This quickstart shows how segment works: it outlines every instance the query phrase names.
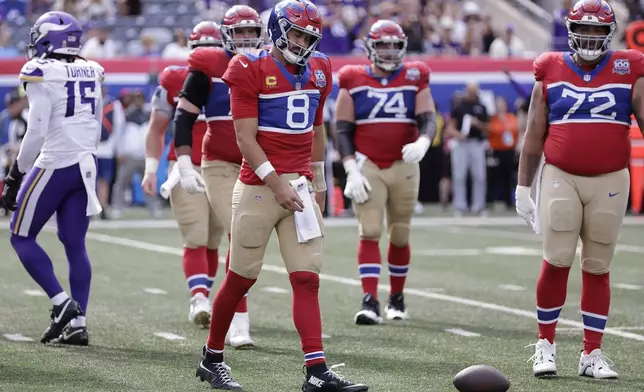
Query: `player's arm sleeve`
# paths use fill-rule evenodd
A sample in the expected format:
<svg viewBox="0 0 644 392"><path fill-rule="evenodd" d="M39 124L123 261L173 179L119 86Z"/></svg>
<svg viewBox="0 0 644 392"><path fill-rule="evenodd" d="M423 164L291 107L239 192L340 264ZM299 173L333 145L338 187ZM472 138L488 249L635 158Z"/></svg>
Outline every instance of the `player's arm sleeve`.
<svg viewBox="0 0 644 392"><path fill-rule="evenodd" d="M262 84L256 83L255 63L252 63L244 56L239 55L232 59L225 73L222 78L229 87L231 95L230 101L233 120L237 120L247 118L258 118L259 100L258 102L259 91L258 86ZM241 65L242 60L246 66Z"/></svg>
<svg viewBox="0 0 644 392"><path fill-rule="evenodd" d="M171 118L174 112L174 108L169 102L168 96L169 94L167 89L159 84L155 90L151 102L151 106L152 110L162 114L166 117Z"/></svg>
<svg viewBox="0 0 644 392"><path fill-rule="evenodd" d="M103 116L103 107L104 107L102 94L101 96L96 97L95 112L95 118L97 122L99 128L99 132L97 132L97 136L96 147L100 143L101 137Z"/></svg>
<svg viewBox="0 0 644 392"><path fill-rule="evenodd" d="M200 109L208 103L208 97L210 93L211 85L211 81L207 74L198 70L191 70L185 81L179 97L185 99L196 107ZM175 147L192 146L192 132L194 124L199 116L199 112L194 113L179 106L175 113L174 121L175 129Z"/></svg>
<svg viewBox="0 0 644 392"><path fill-rule="evenodd" d="M533 70L534 76L536 81L542 81L545 76L545 73L548 61L550 57L549 53L544 53L539 56L534 60L533 65Z"/></svg>
<svg viewBox="0 0 644 392"><path fill-rule="evenodd" d="M417 93L419 93L428 88L429 88L430 80L430 74L431 72L429 68L425 63L419 62L418 63L418 69L420 74L419 76L419 80L417 85L418 87Z"/></svg>
<svg viewBox="0 0 644 392"><path fill-rule="evenodd" d="M340 118L335 121L335 129L337 144L337 150L343 160L346 156L353 156L356 150L354 138L355 140L356 126L355 121L349 121ZM336 114L341 111L341 106L344 99L352 99L349 92L352 87L351 83L352 77L350 74L350 68L342 67L337 74L339 90L338 97L336 101Z"/></svg>
<svg viewBox="0 0 644 392"><path fill-rule="evenodd" d="M319 126L324 124L325 116L325 106L327 98L331 91L332 87L332 75L330 71L326 69L325 73L325 77L327 82L325 88L322 92L319 103L316 113L314 124L314 126Z"/></svg>
<svg viewBox="0 0 644 392"><path fill-rule="evenodd" d="M28 83L26 90L30 108L27 129L26 133L23 139L17 159L18 168L20 172L24 173L32 167L41 149L44 142L44 136L49 126L52 109L52 104L48 90L44 85L37 83Z"/></svg>
<svg viewBox="0 0 644 392"><path fill-rule="evenodd" d="M420 135L427 137L430 141L433 140L437 133L436 110L434 102L429 85L430 75L430 70L424 63L418 62L419 78L417 86L418 87L416 99L416 105L417 103L415 118Z"/></svg>

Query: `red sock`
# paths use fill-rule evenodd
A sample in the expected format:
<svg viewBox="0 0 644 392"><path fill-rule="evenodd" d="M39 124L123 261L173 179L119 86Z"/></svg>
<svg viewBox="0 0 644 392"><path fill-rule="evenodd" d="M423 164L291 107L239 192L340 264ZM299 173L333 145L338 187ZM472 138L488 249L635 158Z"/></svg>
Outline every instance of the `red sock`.
<svg viewBox="0 0 644 392"><path fill-rule="evenodd" d="M319 285L319 275L313 272L303 271L298 271L290 274L289 279L291 283L293 291L293 303L292 307L293 319L296 328L300 336L302 349L304 353L305 362L308 367L325 363L322 341L322 323L318 297Z"/></svg>
<svg viewBox="0 0 644 392"><path fill-rule="evenodd" d="M607 321L610 305L611 294L609 273L598 275L594 275L582 270L582 285L581 310L584 327L584 353L587 354L601 347L603 334Z"/></svg>
<svg viewBox="0 0 644 392"><path fill-rule="evenodd" d="M208 268L207 249L206 247L200 247L194 249L184 248L183 261L183 268L185 277L192 296L201 293L205 296L208 297L212 284L208 278L209 274Z"/></svg>
<svg viewBox="0 0 644 392"><path fill-rule="evenodd" d="M381 258L378 241L361 239L358 246L358 253L357 251L359 273L364 294L370 293L374 299L378 300L378 285L381 268Z"/></svg>
<svg viewBox="0 0 644 392"><path fill-rule="evenodd" d="M543 260L541 272L537 282L536 292L537 312L539 335L539 339L547 339L550 343L554 343L557 323L561 310L565 302L567 291L567 285L570 267L557 267Z"/></svg>
<svg viewBox="0 0 644 392"><path fill-rule="evenodd" d="M388 257L390 284L390 295L403 292L410 262L411 255L409 243L402 247L398 247L390 243L388 250Z"/></svg>
<svg viewBox="0 0 644 392"><path fill-rule="evenodd" d="M236 306L239 301L254 284L257 279L247 279L231 271L229 271L218 291L212 306L212 312L210 328L207 343L207 348L217 351L223 350L225 338L234 315Z"/></svg>
<svg viewBox="0 0 644 392"><path fill-rule="evenodd" d="M238 313L244 313L248 312L247 307L247 292L245 296L240 300L238 304L235 312ZM227 273L229 269L230 257L230 245L226 255L226 262L225 267ZM229 238L230 241L230 234L228 234Z"/></svg>
<svg viewBox="0 0 644 392"><path fill-rule="evenodd" d="M219 261L219 256L218 249L207 249L208 276L209 282L209 290L211 293L212 286L216 277Z"/></svg>

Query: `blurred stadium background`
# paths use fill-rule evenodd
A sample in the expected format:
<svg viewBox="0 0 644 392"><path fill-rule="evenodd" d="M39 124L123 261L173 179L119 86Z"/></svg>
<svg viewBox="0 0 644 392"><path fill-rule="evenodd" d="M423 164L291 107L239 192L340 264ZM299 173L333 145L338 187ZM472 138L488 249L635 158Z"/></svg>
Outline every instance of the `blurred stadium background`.
<svg viewBox="0 0 644 392"><path fill-rule="evenodd" d="M567 50L567 34L563 17L573 2L569 0L402 0L395 2L367 0L315 0L325 16L323 38L319 50L331 56L335 72L344 64L366 62L361 39L372 22L381 18L393 19L401 24L409 38L408 57L426 61L432 69L431 85L441 116L441 128L432 147L421 165L422 177L418 208L420 214L424 204L438 203L450 214L451 186L450 128L455 127L449 120L467 84L477 81L479 88L478 95L490 114L491 131L486 142L489 146L485 161L488 186L488 212L512 211L517 152L520 148L528 100L533 78L531 72L532 59L546 50ZM128 206L148 206L151 216L158 218L166 215L157 200L146 202L139 187L140 175L135 173L126 186L114 187L120 163L125 159L144 159L144 140L147 123L132 122L129 114L145 112L159 72L167 65L184 64L189 52L185 40L193 26L201 20L219 21L232 2L210 0L0 0L0 94L5 98L0 104L0 163L6 169L14 158L26 125L26 101L17 79L18 72L25 60L24 51L32 23L46 10L62 10L76 15L86 26L86 39L82 52L85 57L98 60L106 69L106 92L115 105L106 105L105 120L111 135L100 151L103 158L114 158L112 170L106 177L111 189L118 188L118 196L111 192L112 208L106 217L118 218ZM643 30L643 0L612 0L611 4L617 13L619 30L613 48L639 47L638 32ZM333 148L333 95L327 103L329 143L329 181L335 184L329 194L331 215L351 215L350 208L341 195L344 174ZM243 0L267 18L274 0ZM635 179L633 213L641 211L642 176L638 174ZM634 167L644 166L644 161L633 159ZM166 168L162 165L159 175L163 179ZM639 131L635 129L632 134L639 139ZM173 134L169 128L168 143Z"/></svg>

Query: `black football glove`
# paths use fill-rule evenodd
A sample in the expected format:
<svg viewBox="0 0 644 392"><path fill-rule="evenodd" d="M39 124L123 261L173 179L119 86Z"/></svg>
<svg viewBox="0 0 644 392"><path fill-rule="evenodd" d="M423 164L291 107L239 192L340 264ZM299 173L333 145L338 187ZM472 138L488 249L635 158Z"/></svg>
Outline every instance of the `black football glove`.
<svg viewBox="0 0 644 392"><path fill-rule="evenodd" d="M11 211L15 211L17 207L17 198L18 194L24 174L20 172L18 168L17 163L14 163L11 168L10 172L5 178L5 185L2 193L2 197L0 201L6 209Z"/></svg>

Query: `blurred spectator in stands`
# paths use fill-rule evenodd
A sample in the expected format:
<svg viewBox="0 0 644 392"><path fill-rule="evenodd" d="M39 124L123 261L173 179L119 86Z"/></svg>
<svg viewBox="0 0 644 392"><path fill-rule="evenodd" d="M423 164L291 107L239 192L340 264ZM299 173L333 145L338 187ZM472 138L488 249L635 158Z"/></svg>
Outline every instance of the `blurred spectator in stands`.
<svg viewBox="0 0 644 392"><path fill-rule="evenodd" d="M5 109L0 114L0 144L3 150L4 162L6 165L5 170L12 164L18 153L20 145L27 129L27 118L28 114L27 107L27 101L20 89L16 88L5 95L4 100ZM8 172L5 171L2 176Z"/></svg>
<svg viewBox="0 0 644 392"><path fill-rule="evenodd" d="M117 10L112 0L83 0L80 6L83 14L80 19L93 20L100 21L116 16Z"/></svg>
<svg viewBox="0 0 644 392"><path fill-rule="evenodd" d="M9 58L18 57L20 54L17 48L11 45L11 31L9 27L7 22L2 22L0 25L0 58Z"/></svg>
<svg viewBox="0 0 644 392"><path fill-rule="evenodd" d="M514 25L508 24L505 28L502 35L496 38L492 43L489 50L490 57L495 58L523 57L524 53L524 45L521 39L514 34Z"/></svg>
<svg viewBox="0 0 644 392"><path fill-rule="evenodd" d="M54 0L31 0L29 9L28 16L31 21L36 19L46 12L52 9L53 7Z"/></svg>
<svg viewBox="0 0 644 392"><path fill-rule="evenodd" d="M463 23L456 23L453 34L454 41L461 43L462 49L462 54L475 56L483 53L483 41L484 25L482 21L482 16L480 8L477 3L470 1L463 4L462 12L463 14Z"/></svg>
<svg viewBox="0 0 644 392"><path fill-rule="evenodd" d="M149 116L149 110L145 104L145 97L142 91L136 90L132 92L133 98L131 106L126 112L126 121L123 131L116 140L116 150L118 166L115 184L113 190L113 205L111 217L116 218L120 218L125 207L125 193L127 189L131 189L132 180L135 173L143 177L145 166L145 138L147 131ZM160 200L156 197L146 196L146 204L153 218L157 218L162 216L161 205Z"/></svg>
<svg viewBox="0 0 644 392"><path fill-rule="evenodd" d="M104 105L103 109L102 128L101 138L97 150L97 183L98 197L103 209L100 217L105 220L108 216L107 212L109 201L110 188L113 181L116 168L116 161L115 157L117 140L119 140L124 131L125 121L125 115L124 110L119 100L110 96L107 88L103 88L104 95L103 100Z"/></svg>
<svg viewBox="0 0 644 392"><path fill-rule="evenodd" d="M484 54L489 54L490 48L496 37L490 16L483 16L483 27L482 48Z"/></svg>
<svg viewBox="0 0 644 392"><path fill-rule="evenodd" d="M410 53L419 53L424 52L424 41L426 26L422 23L423 17L423 8L419 0L401 0L402 12L399 18L400 19L399 23L408 38L408 44L407 51Z"/></svg>
<svg viewBox="0 0 644 392"><path fill-rule="evenodd" d="M134 55L150 57L156 57L160 55L160 49L156 39L152 34L147 33L143 33L140 38L141 48L141 53L131 53Z"/></svg>
<svg viewBox="0 0 644 392"><path fill-rule="evenodd" d="M109 32L107 27L96 24L90 29L87 35L90 37L81 48L81 56L90 59L107 59L116 57L117 53L117 45L113 40L109 38Z"/></svg>
<svg viewBox="0 0 644 392"><path fill-rule="evenodd" d="M162 58L167 59L187 60L189 55L190 51L187 44L187 40L183 29L175 29L173 33L174 33L174 40L165 46L162 53Z"/></svg>
<svg viewBox="0 0 644 392"><path fill-rule="evenodd" d="M461 54L461 47L460 43L453 40L454 34L453 35L454 20L449 16L443 16L440 21L440 24L438 30L432 34L426 42L426 50L429 54L444 56L453 56Z"/></svg>
<svg viewBox="0 0 644 392"><path fill-rule="evenodd" d="M118 99L121 103L121 105L123 108L125 112L127 112L132 104L133 100L132 90L129 88L123 88L119 93Z"/></svg>
<svg viewBox="0 0 644 392"><path fill-rule="evenodd" d="M570 49L568 43L568 31L566 25L566 19L573 4L571 0L563 0L560 8L556 9L553 14L552 37L551 47L553 51L569 51Z"/></svg>
<svg viewBox="0 0 644 392"><path fill-rule="evenodd" d="M52 10L57 11L62 11L73 15L80 19L83 14L81 6L81 0L55 0L52 7Z"/></svg>
<svg viewBox="0 0 644 392"><path fill-rule="evenodd" d="M357 32L354 30L358 25L357 13L353 5L347 5L343 4L342 0L330 0L324 5L320 5L319 8L323 18L323 27L322 31L323 37L317 49L326 54L347 54L351 52L353 48L353 42Z"/></svg>
<svg viewBox="0 0 644 392"><path fill-rule="evenodd" d="M29 0L0 0L0 22L3 20L12 20L20 16L27 16L29 9Z"/></svg>
<svg viewBox="0 0 644 392"><path fill-rule="evenodd" d="M118 0L118 12L119 16L136 16L141 15L142 10L141 5L141 0Z"/></svg>
<svg viewBox="0 0 644 392"><path fill-rule="evenodd" d="M228 4L224 1L210 0L198 0L195 5L197 9L202 16L201 20L210 20L215 21L219 23L222 19L225 13L232 5L238 3L234 3ZM268 19L267 15L266 22ZM259 12L261 11L257 10Z"/></svg>
<svg viewBox="0 0 644 392"><path fill-rule="evenodd" d="M453 189L453 208L456 216L461 216L468 210L467 195L467 176L469 171L473 180L472 212L483 215L485 214L486 200L486 160L488 121L488 113L485 106L479 99L479 86L474 80L467 84L466 92L451 109L449 130L455 141L451 143L451 162Z"/></svg>
<svg viewBox="0 0 644 392"><path fill-rule="evenodd" d="M488 139L489 144L492 151L492 156L495 164L489 172L488 183L489 202L493 202L499 199L505 203L507 209L510 210L514 208L513 194L515 186L515 178L517 158L516 149L519 133L517 116L509 112L507 101L501 96L496 96L496 114L491 117L489 126Z"/></svg>

